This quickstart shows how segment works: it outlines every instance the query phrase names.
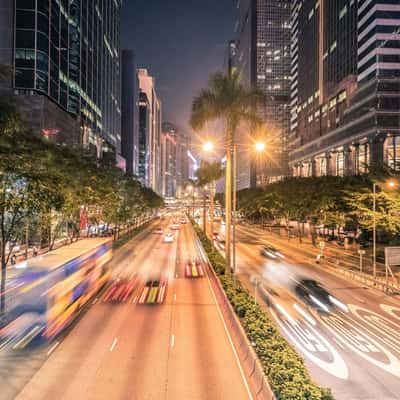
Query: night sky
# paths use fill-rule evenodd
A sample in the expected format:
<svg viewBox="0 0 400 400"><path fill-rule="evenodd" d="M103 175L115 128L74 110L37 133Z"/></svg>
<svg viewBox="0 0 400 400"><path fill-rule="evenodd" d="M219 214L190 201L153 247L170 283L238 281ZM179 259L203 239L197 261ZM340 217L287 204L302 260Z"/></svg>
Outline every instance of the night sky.
<svg viewBox="0 0 400 400"><path fill-rule="evenodd" d="M121 19L121 47L135 50L138 67L146 67L151 75L155 77L158 95L161 99L163 108L163 121L169 121L175 123L183 129L188 129L188 121L192 99L202 87L206 86L211 73L222 69L226 52L226 44L233 37L235 21L235 0L124 0Z"/></svg>

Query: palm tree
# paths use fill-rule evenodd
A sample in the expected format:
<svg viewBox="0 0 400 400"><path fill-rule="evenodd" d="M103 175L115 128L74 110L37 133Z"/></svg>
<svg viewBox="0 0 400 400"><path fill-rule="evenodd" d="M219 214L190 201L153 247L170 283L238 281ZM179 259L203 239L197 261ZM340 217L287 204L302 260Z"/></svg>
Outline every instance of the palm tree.
<svg viewBox="0 0 400 400"><path fill-rule="evenodd" d="M197 176L201 185L209 185L210 195L210 221L211 235L213 235L214 229L214 207L215 189L215 185L216 181L220 179L223 175L224 171L221 165L221 163L216 161L211 163L204 160L199 168L196 173Z"/></svg>
<svg viewBox="0 0 400 400"><path fill-rule="evenodd" d="M208 88L203 90L193 99L190 123L195 132L201 130L204 126L206 122L214 120L223 120L226 128L225 136L226 154L225 210L226 216L226 270L229 272L231 268L231 239L230 235L231 231L232 205L232 156L235 133L239 125L243 122L251 123L251 127L260 121L256 109L257 104L263 99L263 95L257 90L247 88L241 83L240 74L235 70L230 74L216 73L211 77Z"/></svg>

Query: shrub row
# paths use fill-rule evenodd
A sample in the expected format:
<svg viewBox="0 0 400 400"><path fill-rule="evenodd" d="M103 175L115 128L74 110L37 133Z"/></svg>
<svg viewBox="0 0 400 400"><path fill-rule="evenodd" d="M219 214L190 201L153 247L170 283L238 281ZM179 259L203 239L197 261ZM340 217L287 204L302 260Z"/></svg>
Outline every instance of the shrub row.
<svg viewBox="0 0 400 400"><path fill-rule="evenodd" d="M233 275L225 273L225 261L223 257L216 249L198 225L192 221L195 230L207 254L211 264L219 278L223 288L235 312L239 318L250 342L252 343L273 391L278 400L333 400L334 398L329 389L322 388L313 382L305 366L304 361L280 333L267 314L258 304L254 304L254 299L246 288L238 281L233 285Z"/></svg>

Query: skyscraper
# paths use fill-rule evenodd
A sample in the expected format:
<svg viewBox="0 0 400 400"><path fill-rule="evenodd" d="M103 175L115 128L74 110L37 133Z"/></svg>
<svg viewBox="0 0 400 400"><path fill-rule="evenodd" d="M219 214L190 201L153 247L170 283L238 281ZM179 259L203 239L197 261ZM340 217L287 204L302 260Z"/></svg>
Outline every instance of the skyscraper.
<svg viewBox="0 0 400 400"><path fill-rule="evenodd" d="M116 154L120 152L121 111L120 106L120 66L119 29L121 0L81 1L28 0L24 1L0 0L1 23L0 48L0 63L13 67L13 73L10 80L2 86L2 92L15 94L21 110L25 118L32 126L34 130L52 138L58 142L75 144L79 143L93 148L99 156L108 153Z"/></svg>
<svg viewBox="0 0 400 400"><path fill-rule="evenodd" d="M265 94L265 105L260 110L260 114L265 123L269 143L266 157L254 163L250 151L238 151L238 189L266 183L279 178L287 173L286 144L289 131L290 110L290 0L243 0L238 3L239 13L236 28L237 37L235 49L234 65L240 72L245 84L253 88L257 88ZM249 143L248 130L238 133L237 143Z"/></svg>
<svg viewBox="0 0 400 400"><path fill-rule="evenodd" d="M398 160L399 143L397 137L400 133L400 69L400 3L392 0L339 0L334 2L325 0L297 0L292 3L292 68L290 162L293 175L299 176L344 175L367 173L372 167L384 163L399 169Z"/></svg>
<svg viewBox="0 0 400 400"><path fill-rule="evenodd" d="M139 113L138 104L139 86L136 68L135 56L133 50L122 50L121 64L122 66L122 115L121 142L121 153L126 161L126 171L133 174L138 174L139 148Z"/></svg>
<svg viewBox="0 0 400 400"><path fill-rule="evenodd" d="M158 193L162 193L161 164L161 103L157 96L155 84L155 79L149 75L145 68L138 69L139 92L139 163L138 167L139 173L139 177L143 184L152 189Z"/></svg>
<svg viewBox="0 0 400 400"><path fill-rule="evenodd" d="M178 176L177 163L178 152L177 141L177 130L175 126L167 121L162 124L161 145L161 167L162 189L162 195L166 197L175 197L177 192L177 180Z"/></svg>

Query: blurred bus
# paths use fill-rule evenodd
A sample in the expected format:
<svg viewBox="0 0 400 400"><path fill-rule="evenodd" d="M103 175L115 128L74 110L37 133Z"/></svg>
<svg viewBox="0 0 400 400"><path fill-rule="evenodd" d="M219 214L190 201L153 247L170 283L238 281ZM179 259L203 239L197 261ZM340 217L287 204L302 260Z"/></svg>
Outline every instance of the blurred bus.
<svg viewBox="0 0 400 400"><path fill-rule="evenodd" d="M80 310L96 293L106 282L110 273L105 266L112 257L112 241L104 238L94 238L81 240L38 257L32 258L16 266L22 269L20 274L8 283L6 293L6 312L7 324L0 329L0 337L2 341L17 343L19 347L24 347L37 338L50 339L62 331L77 315Z"/></svg>

